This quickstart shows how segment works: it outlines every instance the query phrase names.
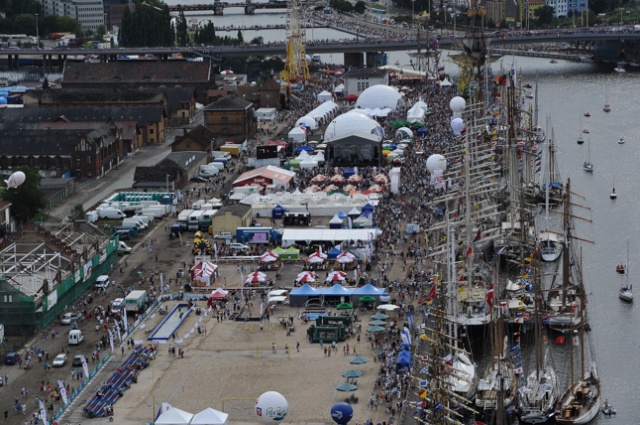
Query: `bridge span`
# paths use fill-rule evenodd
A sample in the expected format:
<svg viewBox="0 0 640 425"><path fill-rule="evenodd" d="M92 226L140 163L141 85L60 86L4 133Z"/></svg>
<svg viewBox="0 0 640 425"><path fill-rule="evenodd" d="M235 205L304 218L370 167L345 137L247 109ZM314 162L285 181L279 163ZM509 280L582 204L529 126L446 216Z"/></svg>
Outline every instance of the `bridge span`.
<svg viewBox="0 0 640 425"><path fill-rule="evenodd" d="M166 60L178 54L198 56L220 60L225 57L236 56L242 57L286 55L286 46L283 42L263 45L222 46L176 47L142 47L95 49L91 48L69 48L47 49L21 48L0 48L0 57L7 57L10 68L17 67L20 57L42 58L45 63L62 62L70 56L98 56L103 60L115 61L129 55L152 56L160 60ZM509 45L518 45L546 43L551 44L560 42L590 44L595 46L594 59L606 62L626 61L640 64L640 32L628 33L560 33L494 37L487 38L488 45L499 49ZM419 41L415 39L399 40L385 39L359 38L354 40L325 43L305 43L307 54L322 54L345 53L345 65L359 66L360 60L354 58L367 55L393 51L414 51L418 49L427 50L428 40ZM438 41L439 49L456 49L460 42L459 38L443 36ZM634 57L624 57L620 54L635 55ZM346 56L351 58L348 62ZM600 52L597 48L601 45Z"/></svg>

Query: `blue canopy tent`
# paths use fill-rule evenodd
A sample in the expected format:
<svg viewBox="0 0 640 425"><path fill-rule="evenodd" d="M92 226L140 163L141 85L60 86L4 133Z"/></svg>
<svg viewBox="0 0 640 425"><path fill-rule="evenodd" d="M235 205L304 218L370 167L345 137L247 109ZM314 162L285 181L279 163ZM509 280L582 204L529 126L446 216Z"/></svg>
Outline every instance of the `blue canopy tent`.
<svg viewBox="0 0 640 425"><path fill-rule="evenodd" d="M303 151L312 152L314 151L314 148L310 146L306 145L304 145L297 147L294 151L294 153L299 153Z"/></svg>
<svg viewBox="0 0 640 425"><path fill-rule="evenodd" d="M351 294L352 290L345 288L341 285L339 284L335 284L329 288L325 288L320 290L321 295L326 297L327 296L338 296L349 297Z"/></svg>
<svg viewBox="0 0 640 425"><path fill-rule="evenodd" d="M343 221L337 214L330 220L329 224L329 228L332 229L342 229L343 227Z"/></svg>
<svg viewBox="0 0 640 425"><path fill-rule="evenodd" d="M283 206L279 205L276 205L272 210L272 218L275 219L281 219L283 218L286 211L286 210Z"/></svg>
<svg viewBox="0 0 640 425"><path fill-rule="evenodd" d="M397 369L397 370L410 369L411 365L411 354L410 350L404 349L403 350L399 352L396 363Z"/></svg>
<svg viewBox="0 0 640 425"><path fill-rule="evenodd" d="M421 127L416 130L417 136L422 137L424 137L426 135L427 131L426 127Z"/></svg>
<svg viewBox="0 0 640 425"><path fill-rule="evenodd" d="M335 247L333 248L327 252L328 259L331 260L335 260L342 252L339 248Z"/></svg>
<svg viewBox="0 0 640 425"><path fill-rule="evenodd" d="M338 211L336 215L341 219L344 219L348 217L349 216L345 213L341 211Z"/></svg>
<svg viewBox="0 0 640 425"><path fill-rule="evenodd" d="M381 288L378 288L369 283L361 287L353 290L351 294L353 303L361 298L367 296L372 296L377 298L381 296L386 295L385 290Z"/></svg>
<svg viewBox="0 0 640 425"><path fill-rule="evenodd" d="M362 213L364 214L368 212L372 213L374 212L374 208L371 204L367 203L366 205L362 207Z"/></svg>
<svg viewBox="0 0 640 425"><path fill-rule="evenodd" d="M319 298L321 295L320 291L314 288L307 284L304 284L302 287L296 288L291 291L289 295L289 299L290 305L295 307L299 307L304 305L307 300L314 298Z"/></svg>
<svg viewBox="0 0 640 425"><path fill-rule="evenodd" d="M353 168L349 168L342 172L343 177L347 179L351 176L355 174L356 174L356 170Z"/></svg>

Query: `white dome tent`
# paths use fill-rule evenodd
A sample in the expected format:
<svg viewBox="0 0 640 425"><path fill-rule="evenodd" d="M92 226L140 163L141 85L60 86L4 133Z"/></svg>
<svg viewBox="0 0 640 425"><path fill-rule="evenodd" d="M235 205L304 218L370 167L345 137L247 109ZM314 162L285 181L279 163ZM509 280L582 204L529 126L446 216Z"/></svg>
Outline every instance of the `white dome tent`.
<svg viewBox="0 0 640 425"><path fill-rule="evenodd" d="M296 121L295 126L298 127L304 125L308 127L312 130L314 130L318 128L318 124L315 118L308 116L303 116Z"/></svg>
<svg viewBox="0 0 640 425"><path fill-rule="evenodd" d="M361 134L370 137L372 136L380 141L381 141L385 132L378 122L359 113L350 112L338 116L331 121L327 127L324 136L324 141L327 142L353 134Z"/></svg>
<svg viewBox="0 0 640 425"><path fill-rule="evenodd" d="M396 132L396 138L409 138L413 137L413 131L407 127L400 127Z"/></svg>
<svg viewBox="0 0 640 425"><path fill-rule="evenodd" d="M381 84L377 84L368 88L361 93L356 102L356 107L363 108L391 108L393 111L404 104L401 94L396 90L389 86Z"/></svg>
<svg viewBox="0 0 640 425"><path fill-rule="evenodd" d="M426 113L424 114L428 113L429 109L427 103L422 100L424 99L420 98L414 105L414 107L418 106L419 107Z"/></svg>
<svg viewBox="0 0 640 425"><path fill-rule="evenodd" d="M289 138L293 140L294 143L304 143L306 140L306 131L302 129L299 127L295 127L289 131L288 136Z"/></svg>

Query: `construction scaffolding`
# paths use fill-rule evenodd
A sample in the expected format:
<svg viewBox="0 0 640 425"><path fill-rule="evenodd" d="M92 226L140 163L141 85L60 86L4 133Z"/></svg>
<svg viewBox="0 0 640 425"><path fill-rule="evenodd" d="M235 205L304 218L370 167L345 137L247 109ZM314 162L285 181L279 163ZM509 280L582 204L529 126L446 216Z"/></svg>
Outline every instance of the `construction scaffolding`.
<svg viewBox="0 0 640 425"><path fill-rule="evenodd" d="M70 223L51 226L37 226L34 231L24 232L20 241L12 243L0 251L0 320L9 335L18 335L31 336L36 330L45 326L53 320L72 302L94 282L96 277L103 273L115 263L117 256L118 239L110 240L104 234L84 224Z"/></svg>

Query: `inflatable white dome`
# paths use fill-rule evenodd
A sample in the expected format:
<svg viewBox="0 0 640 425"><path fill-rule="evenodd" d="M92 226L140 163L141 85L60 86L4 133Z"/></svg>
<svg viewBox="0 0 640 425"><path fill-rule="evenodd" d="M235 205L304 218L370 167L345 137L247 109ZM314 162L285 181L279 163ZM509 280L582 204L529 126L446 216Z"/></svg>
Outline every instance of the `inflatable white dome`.
<svg viewBox="0 0 640 425"><path fill-rule="evenodd" d="M368 118L372 118L372 117L368 111L366 110L358 108L354 108L356 109L352 109L346 112L347 114L350 113L359 114L364 116Z"/></svg>
<svg viewBox="0 0 640 425"><path fill-rule="evenodd" d="M378 122L362 114L350 112L338 116L329 123L324 134L324 141L327 142L353 134L373 135L380 141L381 141L385 132Z"/></svg>
<svg viewBox="0 0 640 425"><path fill-rule="evenodd" d="M368 88L361 93L356 102L356 108L368 108L372 109L377 108L383 108L387 107L395 110L404 103L400 93L396 90L389 86L381 84L377 84Z"/></svg>

